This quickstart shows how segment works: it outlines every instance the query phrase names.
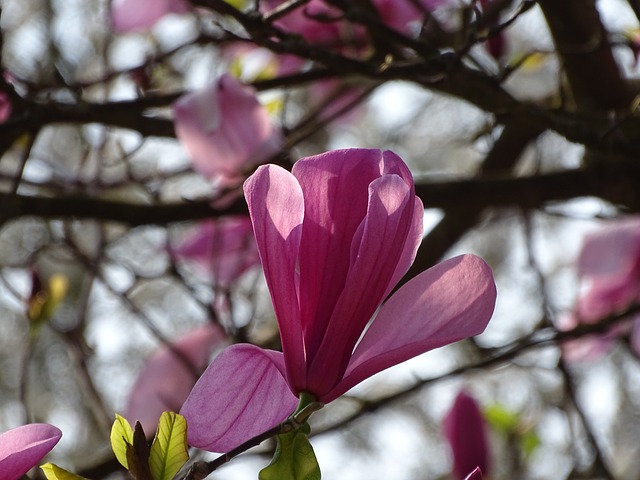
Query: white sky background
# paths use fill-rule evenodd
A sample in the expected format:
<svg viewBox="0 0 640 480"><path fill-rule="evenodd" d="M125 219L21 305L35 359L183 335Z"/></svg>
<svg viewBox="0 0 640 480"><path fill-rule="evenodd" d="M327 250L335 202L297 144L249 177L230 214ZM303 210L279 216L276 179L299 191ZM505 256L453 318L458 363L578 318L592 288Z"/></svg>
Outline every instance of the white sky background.
<svg viewBox="0 0 640 480"><path fill-rule="evenodd" d="M487 139L471 140L490 118L474 108L398 81L380 88L369 101L359 120L332 130L331 148L360 146L390 148L405 158L418 178L473 172L488 147ZM400 409L379 411L370 424L357 424L346 434L328 434L312 441L326 480L357 480L364 479L411 480L425 461L430 471L444 475L449 468L446 450ZM470 251L489 257L500 254L508 259L497 278L499 295L496 313L487 330L478 340L484 346L501 346L530 330L541 314L532 308L531 295L538 287L529 267L521 217L507 213L490 229L465 237L448 256ZM92 295L92 320L86 338L96 353L91 366L108 401L116 411L123 408L135 371L157 343L148 332L106 289L97 287ZM570 308L576 291L572 265L584 233L598 227L590 218L611 211L596 200L581 200L559 209L575 218L559 222L543 214L534 217L534 255L550 285L550 301L557 314ZM526 378L503 385L506 373L496 370L443 382L424 390L415 403L428 402L429 421L437 427L462 384L469 387L486 406L500 399L510 408L528 414L532 384ZM109 253L118 261L104 267L105 276L115 290L124 290L133 281L132 272L152 273L165 267L166 258L159 254L166 239L161 230L133 231ZM23 18L29 21L11 29L5 40L5 51L21 53L5 60L19 77L28 77L38 70L34 60L41 56L45 26L40 18L27 15L38 1L2 1L3 23L14 26ZM606 359L599 365L579 373L585 379L579 392L595 430L608 439L621 401L611 369L615 364ZM454 368L461 357L455 346L432 352L376 376L355 389L354 395L402 388L417 379L433 377ZM50 31L70 63L95 54L96 40L77 27L78 19L101 2L52 1L57 20ZM538 430L543 443L533 478L552 478L568 468L564 454L571 437L570 426L551 411L541 416ZM136 293L151 304L160 291L186 306L180 323L161 304L148 312L161 329L174 335L206 320L204 309L165 282L151 282ZM583 150L549 133L529 153L523 172L577 166ZM537 66L513 75L507 86L519 98L534 99L556 89L558 64L548 56ZM514 58L534 48L544 52L552 48L540 14L535 7L507 31L509 49ZM185 152L173 141L148 140L132 160L142 167L169 173L189 164ZM108 50L107 59L116 70L140 65L156 46L148 36L134 34L115 39ZM68 146L58 152L44 142L36 147L25 177L36 182L67 175L69 167L60 159ZM187 88L198 88L225 70L217 57L195 50L177 65L184 69ZM168 17L153 29L154 39L163 51L193 39L193 18ZM49 419L66 433L53 456L58 459L82 446L84 426L66 410L55 409ZM599 5L610 30L622 32L638 26L635 18L623 0L600 0ZM256 477L263 460L234 461L214 476L220 480ZM207 185L199 179L170 181L162 195L169 199L206 191ZM20 303L0 284L0 308L11 313L10 336L20 336ZM123 99L134 97L133 83L120 79L107 92L95 87L95 98ZM25 297L29 291L28 278L24 270L14 268L4 278ZM6 402L0 415L0 430L15 426L12 419L19 416L19 403ZM629 51L619 50L620 63L630 77L639 74ZM510 234L504 249L497 253L488 246L500 228ZM373 449L356 457L350 448L359 437L366 436ZM141 142L136 134L122 133L118 139L127 150ZM558 388L557 379L550 374L538 401ZM541 375L554 364L554 352L542 354ZM92 69L79 73L85 80L103 74L97 61ZM30 230L20 230L12 234L0 233L0 242L9 242ZM10 248L0 255L3 266L16 261ZM88 137L100 140L101 128L87 127ZM103 28L104 11L92 20L96 29ZM438 220L438 211L427 211L426 225ZM1 354L19 353L19 349L3 344ZM208 301L206 290L200 289L200 301ZM634 458L620 458L621 469ZM340 408L339 402L324 409ZM137 258L144 251L149 257Z"/></svg>

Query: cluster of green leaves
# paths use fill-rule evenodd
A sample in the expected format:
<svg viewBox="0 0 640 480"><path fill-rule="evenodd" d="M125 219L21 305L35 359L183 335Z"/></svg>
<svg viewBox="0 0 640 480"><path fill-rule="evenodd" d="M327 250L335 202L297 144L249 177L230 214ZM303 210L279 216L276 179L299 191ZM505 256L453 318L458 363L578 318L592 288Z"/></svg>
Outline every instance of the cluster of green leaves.
<svg viewBox="0 0 640 480"><path fill-rule="evenodd" d="M150 447L139 421L133 429L128 421L117 413L110 435L112 448L117 459L131 474L135 480L173 480L179 471L189 458L187 442L187 424L184 416L171 412L164 412L160 418L156 434ZM87 480L48 462L40 468L48 480Z"/></svg>

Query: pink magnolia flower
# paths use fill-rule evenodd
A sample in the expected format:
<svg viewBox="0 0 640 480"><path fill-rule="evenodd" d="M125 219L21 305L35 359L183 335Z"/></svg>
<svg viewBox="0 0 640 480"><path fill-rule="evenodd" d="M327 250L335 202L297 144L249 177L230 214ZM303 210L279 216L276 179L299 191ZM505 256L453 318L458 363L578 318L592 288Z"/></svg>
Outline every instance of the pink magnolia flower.
<svg viewBox="0 0 640 480"><path fill-rule="evenodd" d="M595 324L610 315L622 312L634 303L640 301L640 216L633 216L621 220L613 221L606 227L586 237L578 261L578 278L587 291L579 297L574 313L562 320L561 327L565 329L574 327L581 323L588 324ZM629 326L620 322L601 335L591 335L563 343L566 356L571 360L579 360L599 355L610 350L618 337L629 331ZM636 353L640 355L640 316L636 316L632 324L631 345Z"/></svg>
<svg viewBox="0 0 640 480"><path fill-rule="evenodd" d="M453 466L453 478L460 480L467 478L482 478L482 472L488 473L490 465L490 455L485 420L475 399L463 390L458 394L450 411L444 419L444 433L451 447L454 459Z"/></svg>
<svg viewBox="0 0 640 480"><path fill-rule="evenodd" d="M415 193L411 172L400 158L390 151L354 149L334 151L299 160L290 172L272 164L260 167L245 183L244 189L263 267L280 329L283 353L265 350L253 345L240 344L229 347L211 363L181 409L189 424L189 443L209 451L225 451L279 423L294 411L298 396L305 391L323 403L331 402L364 379L424 352L482 332L493 311L496 292L490 268L477 256L465 255L450 259L416 276L379 307L411 265L422 236L423 205Z"/></svg>
<svg viewBox="0 0 640 480"><path fill-rule="evenodd" d="M231 183L240 179L243 172L250 167L264 162L281 150L284 143L284 136L272 123L266 110L258 101L254 89L243 85L230 75L224 74L215 82L201 90L184 95L174 103L175 127L177 136L191 156L194 169L207 178L217 179L223 183Z"/></svg>
<svg viewBox="0 0 640 480"><path fill-rule="evenodd" d="M223 290L227 289L245 272L254 266L260 264L250 218L237 215L201 222L195 229L174 251L178 257L196 262L204 271L212 274L214 282L218 288Z"/></svg>
<svg viewBox="0 0 640 480"><path fill-rule="evenodd" d="M220 346L226 339L225 333L217 324L208 323L190 332L171 345L165 345L159 348L149 359L135 381L124 415L131 422L139 421L148 437L154 434L161 414L165 411L179 411L201 372L205 369L215 348Z"/></svg>
<svg viewBox="0 0 640 480"><path fill-rule="evenodd" d="M48 424L30 424L15 428L0 434L0 471L4 480L18 480L32 468L37 465L40 461L60 440L62 433L58 428Z"/></svg>
<svg viewBox="0 0 640 480"><path fill-rule="evenodd" d="M189 12L191 8L187 0L113 0L111 12L111 20L114 31L118 33L125 33L134 31L150 29L156 23L167 14L175 13L178 14Z"/></svg>

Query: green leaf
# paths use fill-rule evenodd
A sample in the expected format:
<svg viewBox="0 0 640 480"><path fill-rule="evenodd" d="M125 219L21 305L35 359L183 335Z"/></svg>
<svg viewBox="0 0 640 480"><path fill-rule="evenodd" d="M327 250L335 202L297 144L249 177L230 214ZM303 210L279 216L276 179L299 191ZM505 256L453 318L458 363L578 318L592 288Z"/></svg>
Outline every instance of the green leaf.
<svg viewBox="0 0 640 480"><path fill-rule="evenodd" d="M128 421L123 417L116 413L116 420L115 420L111 430L110 440L113 451L117 459L122 466L128 469L127 454L127 445L133 445L133 439L134 433Z"/></svg>
<svg viewBox="0 0 640 480"><path fill-rule="evenodd" d="M176 474L189 458L187 443L187 426L186 419L181 415L171 412L164 412L160 418L155 438L151 447L149 463L152 476L154 480L172 480Z"/></svg>
<svg viewBox="0 0 640 480"><path fill-rule="evenodd" d="M321 476L320 468L311 445L308 439L308 426L307 429L296 430L283 434L277 436L278 444L273 458L270 464L259 473L259 480L320 480Z"/></svg>
<svg viewBox="0 0 640 480"><path fill-rule="evenodd" d="M47 480L87 480L86 478L72 473L54 464L50 463L46 463L40 467L44 474Z"/></svg>

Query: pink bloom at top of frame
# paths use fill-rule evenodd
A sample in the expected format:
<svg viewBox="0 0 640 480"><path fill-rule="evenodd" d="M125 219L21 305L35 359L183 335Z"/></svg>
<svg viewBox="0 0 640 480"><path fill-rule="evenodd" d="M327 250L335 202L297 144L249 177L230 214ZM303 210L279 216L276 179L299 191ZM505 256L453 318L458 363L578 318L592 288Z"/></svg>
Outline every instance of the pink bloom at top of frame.
<svg viewBox="0 0 640 480"><path fill-rule="evenodd" d="M254 237L250 218L242 216L230 216L201 222L174 251L178 257L196 262L202 270L212 275L216 286L222 289L226 289L237 280L246 271L260 263Z"/></svg>
<svg viewBox="0 0 640 480"><path fill-rule="evenodd" d="M470 476L478 466L485 473L489 472L490 462L490 452L485 421L479 406L473 397L463 390L457 396L451 409L445 418L443 425L444 433L453 453L453 478L459 480L464 480L468 475L473 478L482 478Z"/></svg>
<svg viewBox="0 0 640 480"><path fill-rule="evenodd" d="M229 74L224 74L215 82L200 90L183 95L173 105L176 133L178 138L190 155L194 169L207 178L219 180L223 184L232 183L242 178L242 174L251 167L264 162L279 152L284 144L284 138L280 130L273 125L267 111L257 100L255 90L242 84Z"/></svg>
<svg viewBox="0 0 640 480"><path fill-rule="evenodd" d="M412 0L372 0L373 5L375 6L382 21L390 27L402 32L406 32L408 26L412 23L422 22L428 13L442 4L451 0L419 0L416 2ZM415 6L417 2L420 6Z"/></svg>
<svg viewBox="0 0 640 480"><path fill-rule="evenodd" d="M579 280L585 291L578 299L574 312L563 320L563 328L572 328L581 323L593 324L609 316L623 311L634 303L640 301L640 217L632 216L619 220L612 221L608 225L586 237L577 262ZM629 331L629 326L619 322L601 335L592 335L565 342L564 346L568 359L575 360L596 357L612 348L615 338ZM640 326L637 315L632 327L632 347L636 353L640 355L640 336L636 331Z"/></svg>
<svg viewBox="0 0 640 480"><path fill-rule="evenodd" d="M160 416L165 411L178 412L199 376L207 365L214 349L221 346L226 339L226 335L219 325L208 323L191 331L172 344L159 347L148 360L136 379L123 416L133 423L139 420L148 438L155 433Z"/></svg>
<svg viewBox="0 0 640 480"><path fill-rule="evenodd" d="M286 32L299 34L306 40L316 46L338 46L346 32L343 31L346 25L341 11L322 0L311 0L276 20L275 25ZM269 12L283 4L286 0L267 0L260 3Z"/></svg>
<svg viewBox="0 0 640 480"><path fill-rule="evenodd" d="M58 428L48 424L37 423L21 426L0 434L0 471L4 480L17 480L39 463L42 459L60 440L62 433Z"/></svg>
<svg viewBox="0 0 640 480"><path fill-rule="evenodd" d="M114 0L112 4L111 17L112 26L115 32L120 33L124 33L149 29L165 16L172 13L178 14L187 13L192 9L186 0Z"/></svg>
<svg viewBox="0 0 640 480"><path fill-rule="evenodd" d="M190 424L189 440L192 445L212 451L225 451L283 420L295 407L297 395L306 391L322 402L330 402L366 378L424 352L483 332L493 312L496 292L490 267L475 255L465 255L450 259L416 276L379 307L411 265L422 236L423 203L416 197L412 176L403 161L392 152L349 148L299 160L290 172L274 165L261 166L244 184L257 243L280 330L283 353L240 344L227 348L205 371L181 410Z"/></svg>

